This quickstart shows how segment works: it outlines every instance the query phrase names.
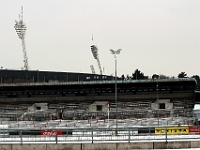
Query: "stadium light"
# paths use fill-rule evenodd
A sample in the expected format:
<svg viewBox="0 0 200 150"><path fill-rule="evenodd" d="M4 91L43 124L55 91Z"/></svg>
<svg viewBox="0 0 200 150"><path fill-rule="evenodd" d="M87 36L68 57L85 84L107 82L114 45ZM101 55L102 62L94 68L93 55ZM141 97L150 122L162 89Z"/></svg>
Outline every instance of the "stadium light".
<svg viewBox="0 0 200 150"><path fill-rule="evenodd" d="M121 49L115 50L117 51L110 49L112 55L113 54L114 55L115 63L115 98L116 112L116 131L118 127L118 119L117 121L118 115L117 116L118 109L117 94L117 59L116 55L119 54L120 54Z"/></svg>
<svg viewBox="0 0 200 150"><path fill-rule="evenodd" d="M21 14L19 16L19 21L16 20L15 22L15 26L14 27L19 38L21 39L22 43L23 52L24 58L23 63L24 61L24 69L27 70L29 69L28 60L26 49L25 40L26 26L23 21L23 7L21 7Z"/></svg>

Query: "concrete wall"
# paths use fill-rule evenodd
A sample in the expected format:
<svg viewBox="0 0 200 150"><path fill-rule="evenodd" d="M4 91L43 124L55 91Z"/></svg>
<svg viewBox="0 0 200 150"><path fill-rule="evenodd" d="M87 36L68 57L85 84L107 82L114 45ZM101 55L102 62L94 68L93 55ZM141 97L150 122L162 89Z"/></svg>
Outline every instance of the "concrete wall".
<svg viewBox="0 0 200 150"><path fill-rule="evenodd" d="M161 103L165 103L165 110L172 110L173 108L173 104L172 102L171 104L169 99L161 99L156 102L151 104L152 111L153 110L158 110L159 108L159 104Z"/></svg>
<svg viewBox="0 0 200 150"><path fill-rule="evenodd" d="M200 141L191 141L191 144L192 148L200 148Z"/></svg>
<svg viewBox="0 0 200 150"><path fill-rule="evenodd" d="M47 103L34 103L33 105L28 108L28 112L34 112L38 111L37 108L38 106L40 108L39 111L47 111L48 109Z"/></svg>
<svg viewBox="0 0 200 150"><path fill-rule="evenodd" d="M0 150L117 150L115 149L121 150L140 149L168 149L187 148L199 148L200 146L200 140L198 141L177 141L171 142L165 143L167 142L143 142L119 143L74 143L53 144L0 144Z"/></svg>
<svg viewBox="0 0 200 150"><path fill-rule="evenodd" d="M167 142L169 143L163 142L154 142L154 147L152 148L157 149L171 149L186 148L193 148L191 144L191 141L174 141L172 142Z"/></svg>
<svg viewBox="0 0 200 150"><path fill-rule="evenodd" d="M88 111L91 112L102 112L106 113L108 110L108 101L95 101L93 104L89 105L89 107ZM101 105L102 106L102 110L101 111L97 111L97 105Z"/></svg>

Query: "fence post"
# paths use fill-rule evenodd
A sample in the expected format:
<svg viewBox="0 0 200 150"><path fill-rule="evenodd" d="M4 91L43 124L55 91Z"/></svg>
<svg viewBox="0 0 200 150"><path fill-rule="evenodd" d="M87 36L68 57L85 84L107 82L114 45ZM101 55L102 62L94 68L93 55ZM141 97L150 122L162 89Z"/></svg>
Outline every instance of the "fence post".
<svg viewBox="0 0 200 150"><path fill-rule="evenodd" d="M91 128L92 134L92 145L93 143L93 128Z"/></svg>
<svg viewBox="0 0 200 150"><path fill-rule="evenodd" d="M149 136L151 132L150 129L150 125L149 127Z"/></svg>
<svg viewBox="0 0 200 150"><path fill-rule="evenodd" d="M167 126L166 128L165 131L166 129L165 133L165 137L166 141L165 140L166 144L168 143L167 138L167 133L168 135L167 130Z"/></svg>
<svg viewBox="0 0 200 150"><path fill-rule="evenodd" d="M55 136L56 144L58 143L58 135L57 137L58 133L57 135L58 131L57 129L56 131L56 136L55 134L56 138Z"/></svg>
<svg viewBox="0 0 200 150"><path fill-rule="evenodd" d="M20 144L24 143L23 142L22 137L22 132L21 128L19 132L20 138Z"/></svg>
<svg viewBox="0 0 200 150"><path fill-rule="evenodd" d="M128 128L128 141L130 144L130 128Z"/></svg>

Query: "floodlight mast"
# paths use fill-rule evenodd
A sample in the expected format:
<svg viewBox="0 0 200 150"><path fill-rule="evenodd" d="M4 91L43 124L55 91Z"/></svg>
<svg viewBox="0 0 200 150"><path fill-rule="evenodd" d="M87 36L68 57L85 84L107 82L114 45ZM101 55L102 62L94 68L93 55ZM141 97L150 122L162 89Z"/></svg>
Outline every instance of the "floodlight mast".
<svg viewBox="0 0 200 150"><path fill-rule="evenodd" d="M102 75L102 71L100 62L99 57L98 50L97 46L93 45L92 44L91 49L92 53L94 57L97 61L100 72L101 76Z"/></svg>
<svg viewBox="0 0 200 150"><path fill-rule="evenodd" d="M15 20L15 25L14 27L16 31L19 38L21 39L22 43L23 52L24 60L23 59L24 65L24 69L27 70L29 69L28 60L27 54L26 52L25 37L26 30L26 26L23 21L23 7L21 7L21 14L19 16L19 21Z"/></svg>
<svg viewBox="0 0 200 150"><path fill-rule="evenodd" d="M92 65L90 65L91 71L92 69L92 74L95 74L94 66Z"/></svg>

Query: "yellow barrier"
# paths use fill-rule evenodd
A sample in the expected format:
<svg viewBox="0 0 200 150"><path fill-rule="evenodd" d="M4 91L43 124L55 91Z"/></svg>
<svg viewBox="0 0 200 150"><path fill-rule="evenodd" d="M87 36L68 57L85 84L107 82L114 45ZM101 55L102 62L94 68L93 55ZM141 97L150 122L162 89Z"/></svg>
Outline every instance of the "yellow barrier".
<svg viewBox="0 0 200 150"><path fill-rule="evenodd" d="M179 127L159 127L155 128L155 134L166 134L166 130L167 130L167 134L188 134L189 132L189 127L183 126Z"/></svg>

